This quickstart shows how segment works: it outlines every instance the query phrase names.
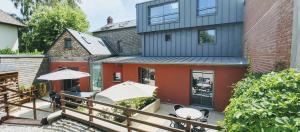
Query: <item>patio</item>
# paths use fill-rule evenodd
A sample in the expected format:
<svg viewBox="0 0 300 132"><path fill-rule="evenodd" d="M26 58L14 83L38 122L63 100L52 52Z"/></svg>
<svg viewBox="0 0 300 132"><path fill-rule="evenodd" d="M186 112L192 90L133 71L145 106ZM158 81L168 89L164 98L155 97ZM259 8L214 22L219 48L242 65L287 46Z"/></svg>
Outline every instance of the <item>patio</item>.
<svg viewBox="0 0 300 132"><path fill-rule="evenodd" d="M219 112L211 111L210 110L210 114L208 120L208 124L212 124L217 125L218 120L219 121L222 121L224 118L224 114ZM156 113L157 114L168 115L168 114L173 112L174 111L173 108L174 104L166 103L161 103L160 108ZM166 126L169 126L171 122L168 120L164 120L159 118L151 117L152 118L148 118L146 121L153 123L160 124L162 124ZM164 132L166 131L162 130L145 125L140 125L139 128L142 128L146 130L158 132ZM200 107L196 106L189 106L196 109L201 109ZM217 130L208 130L208 129L205 131L212 132Z"/></svg>

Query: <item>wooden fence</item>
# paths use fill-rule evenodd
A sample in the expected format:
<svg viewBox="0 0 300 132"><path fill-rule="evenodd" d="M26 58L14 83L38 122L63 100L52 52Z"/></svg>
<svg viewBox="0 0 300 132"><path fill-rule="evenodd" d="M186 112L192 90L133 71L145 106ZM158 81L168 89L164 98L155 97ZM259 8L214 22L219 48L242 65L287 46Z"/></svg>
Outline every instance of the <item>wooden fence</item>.
<svg viewBox="0 0 300 132"><path fill-rule="evenodd" d="M97 101L94 100L90 98L88 99L66 94L62 91L61 96L62 113L66 115L66 110L67 110L81 114L89 117L89 122L93 124L93 119L97 119L106 122L119 126L126 128L128 132L135 131L142 131L140 132L147 131L140 128L135 127L131 125L133 121L134 122L160 129L175 132L191 132L192 128L192 126L199 126L202 128L207 128L217 130L222 130L222 127L214 125L207 124L195 121L189 119L185 119L179 118L163 115L152 113L142 111L124 107L116 105L109 104ZM148 116L176 122L180 122L181 123L186 124L184 129L179 129L163 125L145 121L146 120L135 119L132 115L136 114L136 113ZM126 124L121 123L94 115L93 111L111 115L112 116L126 119ZM108 111L107 111L97 108L94 107L94 104L102 105L108 107L120 110L122 110L125 114L123 115ZM75 106L79 106L87 109L88 112L82 112L72 108L68 107L66 107L66 104L71 104ZM86 104L81 104L70 101L65 98L76 100L81 100L86 102ZM73 115L68 115L71 116Z"/></svg>

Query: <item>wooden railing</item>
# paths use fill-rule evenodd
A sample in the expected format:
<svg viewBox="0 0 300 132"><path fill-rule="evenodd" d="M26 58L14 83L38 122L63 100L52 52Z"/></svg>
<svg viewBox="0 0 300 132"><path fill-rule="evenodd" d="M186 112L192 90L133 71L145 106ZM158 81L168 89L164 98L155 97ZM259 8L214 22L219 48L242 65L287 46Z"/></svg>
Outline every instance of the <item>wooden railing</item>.
<svg viewBox="0 0 300 132"><path fill-rule="evenodd" d="M56 108L55 107L55 102L52 102L41 98L35 97L37 96L33 93L37 91L37 89L31 88L31 90L24 92L20 92L12 89L6 88L5 88L4 92L0 92L0 97L3 96L3 100L0 100L0 102L3 102L5 110L6 116L6 118L7 120L10 116L11 118L9 108L10 105L15 106L31 109L33 110L33 119L36 120L37 120L37 111L40 111L50 113L55 112ZM9 101L8 96L8 91L13 92L17 95L15 96L21 96L21 95L25 96L29 96L31 98L32 102L32 107L28 106L24 106L24 105ZM43 109L40 109L36 107L36 100L39 100L50 103L50 105L53 104L52 111Z"/></svg>
<svg viewBox="0 0 300 132"><path fill-rule="evenodd" d="M133 131L131 130L138 131L147 131L140 128L134 127L132 124L133 122L157 128L164 130L175 132L189 132L192 130L192 126L199 126L202 128L207 128L217 130L222 130L222 127L214 125L207 124L187 119L178 118L164 115L146 112L129 108L124 107L116 105L109 104L93 100L90 98L88 99L66 94L63 91L61 94L62 113L66 115L66 110L67 110L81 114L89 117L89 122L92 123L94 122L93 119L97 119L106 122L119 126L126 128L129 132ZM141 120L133 117L134 114L140 114L145 115L149 117L153 117L171 121L178 122L185 124L185 125L184 129L179 129L163 125L145 121L146 120ZM126 124L121 123L94 115L93 111L111 115L111 116L118 117L125 119L126 119ZM103 105L104 106L124 111L124 115L114 113L110 111L106 111L98 108L93 107L93 104ZM66 107L66 104L70 104L78 107L79 106L87 109L88 112L82 112L72 108L68 107ZM66 101L66 96L68 99L72 99L86 101L86 104L81 104L67 100ZM73 115L68 115L71 116Z"/></svg>

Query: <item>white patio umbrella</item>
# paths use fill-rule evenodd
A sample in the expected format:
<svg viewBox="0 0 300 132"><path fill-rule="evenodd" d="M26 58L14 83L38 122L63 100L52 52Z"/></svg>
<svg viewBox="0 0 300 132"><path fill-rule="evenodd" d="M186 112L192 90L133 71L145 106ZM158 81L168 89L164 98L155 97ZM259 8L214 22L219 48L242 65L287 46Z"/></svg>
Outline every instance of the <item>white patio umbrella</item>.
<svg viewBox="0 0 300 132"><path fill-rule="evenodd" d="M65 70L60 70L50 73L43 75L36 79L40 80L53 81L63 80L74 79L78 79L86 77L88 77L91 75L88 73L83 72L67 69L63 69ZM50 84L50 88L52 88L51 83L48 84Z"/></svg>
<svg viewBox="0 0 300 132"><path fill-rule="evenodd" d="M123 83L115 85L97 94L96 95L95 100L101 101L103 98L104 97L108 98L112 101L115 102L130 99L142 97L151 97L153 96L153 92L158 88L155 86L147 85L133 82L129 81Z"/></svg>
<svg viewBox="0 0 300 132"><path fill-rule="evenodd" d="M52 81L61 80L74 79L78 79L86 77L88 77L91 75L88 73L83 72L67 69L62 70L57 71L44 75L43 75L36 79L41 80L45 80Z"/></svg>

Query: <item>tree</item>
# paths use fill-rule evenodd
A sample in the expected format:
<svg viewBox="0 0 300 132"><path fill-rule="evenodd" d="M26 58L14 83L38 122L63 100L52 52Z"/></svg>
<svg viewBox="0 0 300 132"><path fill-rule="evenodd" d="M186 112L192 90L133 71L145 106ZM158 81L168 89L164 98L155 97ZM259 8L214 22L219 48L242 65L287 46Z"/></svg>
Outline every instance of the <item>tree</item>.
<svg viewBox="0 0 300 132"><path fill-rule="evenodd" d="M60 34L67 28L69 28L83 32L87 31L89 24L87 20L85 15L80 8L76 7L72 7L67 5L61 4L57 4L57 5L52 7L46 6L40 6L32 15L30 20L26 22L27 28L27 32L23 32L21 36L21 37L23 44L21 48L21 50L27 49L26 50L32 51L36 49L40 51L44 51L44 52L48 50L55 39Z"/></svg>
<svg viewBox="0 0 300 132"><path fill-rule="evenodd" d="M78 5L76 5L82 1L80 0L11 0L16 8L20 9L21 14L23 15L23 19L26 20L30 19L29 18L33 13L36 8L41 5L54 6L57 4L65 3L70 6L73 7L78 7Z"/></svg>

